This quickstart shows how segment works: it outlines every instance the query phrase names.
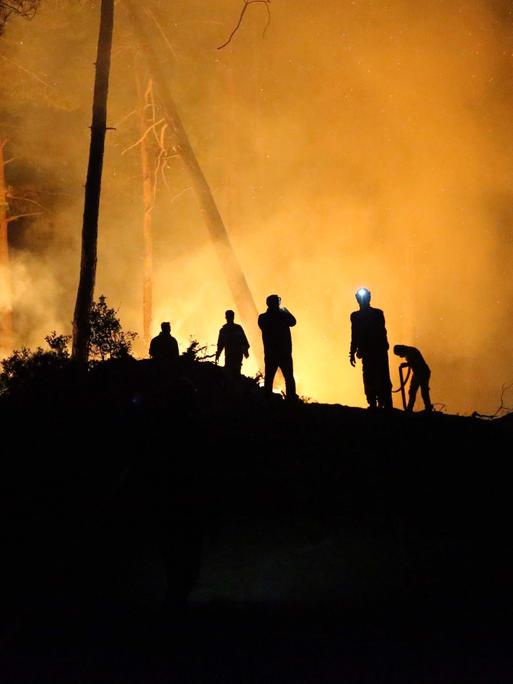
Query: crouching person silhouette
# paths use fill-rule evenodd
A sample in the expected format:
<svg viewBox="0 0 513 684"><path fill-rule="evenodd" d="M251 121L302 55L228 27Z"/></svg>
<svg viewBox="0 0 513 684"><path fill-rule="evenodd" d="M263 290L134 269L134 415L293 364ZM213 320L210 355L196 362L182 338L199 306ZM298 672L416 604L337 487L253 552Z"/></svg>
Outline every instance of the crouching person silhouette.
<svg viewBox="0 0 513 684"><path fill-rule="evenodd" d="M426 411L432 411L433 407L430 400L429 383L431 372L420 351L414 347L402 345L395 345L393 349L395 355L405 358L405 362L400 364L400 368L410 368L412 372L412 376L409 389L409 400L406 409L409 413L413 411L418 389L420 388Z"/></svg>
<svg viewBox="0 0 513 684"><path fill-rule="evenodd" d="M228 373L235 377L240 376L243 357L248 359L250 346L242 326L234 322L235 313L232 309L225 312L226 323L220 329L218 338L216 355L215 359L217 364L224 349L225 357L225 367Z"/></svg>
<svg viewBox="0 0 513 684"><path fill-rule="evenodd" d="M259 315L258 324L262 332L262 336L264 351L265 372L264 377L264 390L270 396L272 392L274 379L277 369L281 369L285 381L287 401L297 399L295 381L293 373L292 346L290 327L296 325L296 319L285 307L281 307L281 298L274 293L266 298L267 311Z"/></svg>

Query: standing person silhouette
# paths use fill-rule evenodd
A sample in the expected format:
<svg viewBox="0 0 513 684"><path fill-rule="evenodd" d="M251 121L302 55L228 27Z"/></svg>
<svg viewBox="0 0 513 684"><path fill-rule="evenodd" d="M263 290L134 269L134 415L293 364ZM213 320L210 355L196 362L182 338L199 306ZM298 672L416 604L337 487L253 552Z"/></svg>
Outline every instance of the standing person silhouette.
<svg viewBox="0 0 513 684"><path fill-rule="evenodd" d="M273 293L266 298L267 311L259 315L258 324L262 332L262 336L264 351L265 373L264 378L264 390L270 396L272 392L274 379L277 369L280 368L284 377L286 389L286 399L291 400L297 399L295 382L293 373L292 346L290 327L296 325L296 319L285 307L281 307L281 298Z"/></svg>
<svg viewBox="0 0 513 684"><path fill-rule="evenodd" d="M351 313L351 341L349 357L352 367L356 365L355 356L362 359L364 390L370 408L392 409L392 384L390 378L388 356L389 347L383 311L370 306L371 292L365 288L361 288L355 293L360 309Z"/></svg>
<svg viewBox="0 0 513 684"><path fill-rule="evenodd" d="M420 351L414 347L403 345L395 345L393 349L395 355L405 358L405 362L400 364L400 368L410 368L413 374L410 382L409 393L409 402L405 410L412 413L419 387L421 390L421 395L424 402L425 411L429 412L433 410L430 397L429 386L429 381L431 372Z"/></svg>
<svg viewBox="0 0 513 684"><path fill-rule="evenodd" d="M169 322L161 322L161 332L150 341L149 354L152 359L160 362L169 363L178 360L179 356L179 349L177 341L174 337L171 336L171 326Z"/></svg>
<svg viewBox="0 0 513 684"><path fill-rule="evenodd" d="M242 326L234 322L235 313L232 309L225 312L226 323L220 329L218 338L216 355L215 359L217 363L223 351L225 352L225 369L233 376L240 376L243 357L248 358L250 346Z"/></svg>

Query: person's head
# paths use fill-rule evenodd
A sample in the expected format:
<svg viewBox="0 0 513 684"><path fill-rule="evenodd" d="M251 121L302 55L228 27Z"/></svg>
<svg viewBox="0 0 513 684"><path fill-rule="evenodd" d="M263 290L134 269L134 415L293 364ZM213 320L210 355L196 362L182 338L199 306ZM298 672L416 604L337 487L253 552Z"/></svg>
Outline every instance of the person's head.
<svg viewBox="0 0 513 684"><path fill-rule="evenodd" d="M394 345L393 350L394 354L401 357L405 357L406 353L406 347L403 345Z"/></svg>
<svg viewBox="0 0 513 684"><path fill-rule="evenodd" d="M234 320L235 314L233 310L226 310L225 315L226 320L228 323L232 323Z"/></svg>
<svg viewBox="0 0 513 684"><path fill-rule="evenodd" d="M281 298L276 294L272 294L267 297L266 302L268 308L272 310L276 310L280 308Z"/></svg>
<svg viewBox="0 0 513 684"><path fill-rule="evenodd" d="M361 308L368 307L370 303L371 295L370 291L366 288L361 287L363 288L359 288L355 294L355 296Z"/></svg>
<svg viewBox="0 0 513 684"><path fill-rule="evenodd" d="M170 334L171 330L171 327L170 322L162 322L161 325L161 331L165 334Z"/></svg>

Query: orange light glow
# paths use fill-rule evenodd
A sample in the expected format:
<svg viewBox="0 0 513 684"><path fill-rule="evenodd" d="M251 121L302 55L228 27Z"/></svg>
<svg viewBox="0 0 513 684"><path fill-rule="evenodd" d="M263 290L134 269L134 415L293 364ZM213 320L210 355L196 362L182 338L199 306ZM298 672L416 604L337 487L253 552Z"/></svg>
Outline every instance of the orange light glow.
<svg viewBox="0 0 513 684"><path fill-rule="evenodd" d="M432 370L431 398L451 412L490 411L498 407L501 384L513 382L513 279L513 135L513 19L501 15L497 3L480 0L457 3L314 0L282 0L272 5L272 22L262 38L266 17L253 6L231 44L218 51L240 10L240 0L167 2L159 15L167 44L155 27L155 35L185 127L218 206L260 313L268 294L276 292L298 321L292 331L297 392L316 401L366 406L360 369L349 366L350 313L358 307L354 294L362 283L372 292L372 305L385 311L389 343L418 346ZM36 186L42 214L10 225L12 302L17 345L37 346L51 329L69 333L78 279L80 238L98 13L93 3L71 3L64 9L45 1L33 21L12 20L0 42L0 138L10 139L4 154L20 158L5 169L10 186ZM214 346L227 308L236 308L181 157L169 136L160 164L152 217L153 251L153 335L166 319L183 352L191 339ZM96 292L118 311L125 328L139 332L136 355L147 356L142 338L143 240L143 190L140 155L138 117L131 49L135 41L119 7L109 95L109 126L102 187ZM258 369L255 351L262 340L254 340L242 372L253 376ZM393 384L398 387L398 359L389 354ZM237 311L236 321L248 327Z"/></svg>

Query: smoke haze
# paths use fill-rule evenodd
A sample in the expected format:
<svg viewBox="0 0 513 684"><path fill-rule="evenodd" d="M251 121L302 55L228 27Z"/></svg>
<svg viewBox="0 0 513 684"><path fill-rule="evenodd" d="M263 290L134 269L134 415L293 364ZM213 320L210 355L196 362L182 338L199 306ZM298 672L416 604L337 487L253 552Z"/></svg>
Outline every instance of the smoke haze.
<svg viewBox="0 0 513 684"><path fill-rule="evenodd" d="M170 3L148 2L139 5L158 10L171 50L155 28L155 42L186 129L214 195L259 310L265 310L265 296L276 291L299 322L293 330L294 362L299 393L319 401L365 406L361 369L349 366L349 315L357 306L353 293L362 285L371 289L373 306L384 309L390 343L419 346L432 370L432 399L452 412L489 412L498 408L502 384L513 382L513 284L510 275L513 252L513 143L510 129L513 118L513 19L507 1L408 1L274 0L265 37L266 9L259 2L251 6L231 44L219 51L241 13L241 0L193 0ZM96 2L46 1L31 22L11 19L0 42L0 137L9 139L5 155L18 158L6 167L7 185L34 193L43 213L9 224L16 345L37 346L52 328L69 334L78 280L84 185L87 162L98 18ZM139 140L132 32L118 2L109 97L109 124L102 189L96 295L105 294L126 328L138 332L137 356L147 355L142 339L143 215L140 146L129 147ZM168 320L183 352L191 337L214 346L226 309L235 306L185 168L177 155L169 157L165 181L159 181L153 215L154 253L153 335ZM390 354L392 378L396 387L398 358ZM253 375L258 368L253 356L242 372Z"/></svg>

